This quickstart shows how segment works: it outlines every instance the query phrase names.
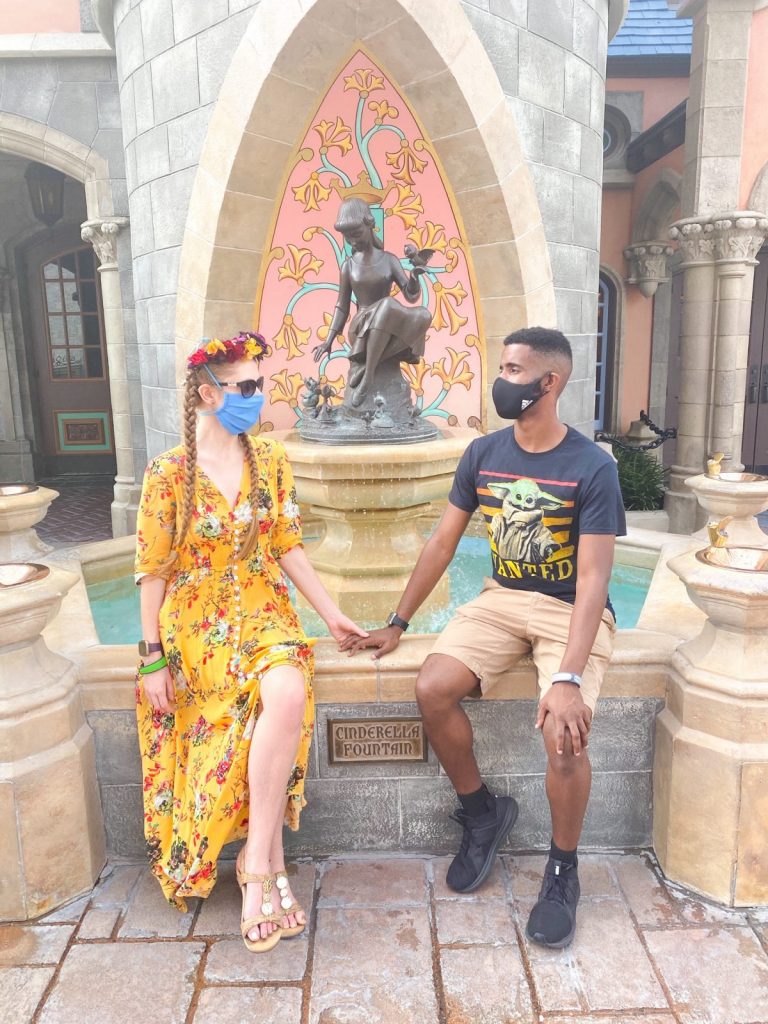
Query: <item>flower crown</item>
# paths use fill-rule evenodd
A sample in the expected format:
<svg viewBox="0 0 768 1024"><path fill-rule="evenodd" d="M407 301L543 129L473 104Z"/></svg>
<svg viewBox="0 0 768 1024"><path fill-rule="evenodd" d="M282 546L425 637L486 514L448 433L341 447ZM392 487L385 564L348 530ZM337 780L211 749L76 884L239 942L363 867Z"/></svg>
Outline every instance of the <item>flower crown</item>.
<svg viewBox="0 0 768 1024"><path fill-rule="evenodd" d="M258 361L271 352L270 348L261 334L253 332L241 332L236 336L229 339L204 339L202 344L188 357L187 364L188 368L193 369L209 363L219 364L226 363L232 363L245 359L254 359Z"/></svg>

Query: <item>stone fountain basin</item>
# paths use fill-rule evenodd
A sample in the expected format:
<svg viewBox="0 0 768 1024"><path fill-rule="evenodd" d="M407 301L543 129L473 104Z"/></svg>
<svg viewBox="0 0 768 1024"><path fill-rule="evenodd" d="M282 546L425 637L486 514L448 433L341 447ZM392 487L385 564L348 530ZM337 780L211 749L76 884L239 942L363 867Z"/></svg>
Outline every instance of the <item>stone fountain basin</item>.
<svg viewBox="0 0 768 1024"><path fill-rule="evenodd" d="M50 574L50 568L44 565L36 563L1 563L0 568L0 589L5 590L45 578Z"/></svg>
<svg viewBox="0 0 768 1024"><path fill-rule="evenodd" d="M0 562L0 643L7 645L31 643L53 619L59 608L63 597L78 580L78 575L57 566L52 567L32 562ZM12 687L16 681L3 678L1 691L5 692L7 685ZM29 686L28 680L23 684Z"/></svg>
<svg viewBox="0 0 768 1024"><path fill-rule="evenodd" d="M707 565L737 571L764 574L768 573L768 549L755 547L733 546L726 546L718 548L713 547L696 551L696 558Z"/></svg>
<svg viewBox="0 0 768 1024"><path fill-rule="evenodd" d="M0 485L0 534L15 533L33 527L44 518L51 502L60 495L58 491L32 484L14 484Z"/></svg>
<svg viewBox="0 0 768 1024"><path fill-rule="evenodd" d="M705 474L700 474L686 479L685 483L695 494L699 502L707 511L721 518L728 515L738 518L757 515L768 507L768 477L750 473L722 473L717 477L710 477Z"/></svg>

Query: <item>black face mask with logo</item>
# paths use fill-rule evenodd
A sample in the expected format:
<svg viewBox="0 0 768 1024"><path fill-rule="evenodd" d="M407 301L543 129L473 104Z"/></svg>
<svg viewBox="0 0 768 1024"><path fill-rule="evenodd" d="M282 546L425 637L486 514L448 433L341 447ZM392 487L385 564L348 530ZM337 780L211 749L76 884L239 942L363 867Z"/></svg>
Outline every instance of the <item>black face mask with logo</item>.
<svg viewBox="0 0 768 1024"><path fill-rule="evenodd" d="M541 382L548 373L539 378L526 384L513 383L499 376L495 381L492 390L492 399L499 418L512 420L516 419L542 397L545 392L541 389Z"/></svg>

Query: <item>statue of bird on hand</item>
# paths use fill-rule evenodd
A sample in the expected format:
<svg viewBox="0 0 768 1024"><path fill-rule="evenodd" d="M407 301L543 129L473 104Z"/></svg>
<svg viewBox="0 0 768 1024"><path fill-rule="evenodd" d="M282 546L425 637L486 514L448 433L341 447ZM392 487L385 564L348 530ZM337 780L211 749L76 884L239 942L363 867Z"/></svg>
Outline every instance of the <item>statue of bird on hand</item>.
<svg viewBox="0 0 768 1024"><path fill-rule="evenodd" d="M404 254L409 260L414 269L419 269L423 271L426 267L436 250L432 248L424 248L419 251L413 243L409 243L404 246Z"/></svg>

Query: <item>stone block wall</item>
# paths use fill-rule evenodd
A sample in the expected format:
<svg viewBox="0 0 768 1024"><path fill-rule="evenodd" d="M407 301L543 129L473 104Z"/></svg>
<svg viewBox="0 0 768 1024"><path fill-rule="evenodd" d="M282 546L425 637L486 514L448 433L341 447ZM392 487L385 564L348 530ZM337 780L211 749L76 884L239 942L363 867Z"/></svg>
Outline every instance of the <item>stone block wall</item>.
<svg viewBox="0 0 768 1024"><path fill-rule="evenodd" d="M286 847L291 855L327 855L348 851L413 850L449 853L456 845L459 829L446 816L456 807L453 790L431 751L426 764L329 765L327 746L327 718L417 716L416 704L405 703L318 705L306 790L308 803L299 833L286 833ZM650 846L652 822L652 780L654 721L664 702L656 698L606 698L599 703L590 744L594 783L581 846L598 849L637 848ZM533 728L536 700L485 700L466 705L475 730L476 752L481 771L494 791L515 796L520 805L520 816L511 838L512 849L546 848L550 837L550 817L544 787L545 757L540 736ZM110 856L143 856L141 772L134 711L89 711L87 720L95 736L97 765Z"/></svg>
<svg viewBox="0 0 768 1024"><path fill-rule="evenodd" d="M151 456L178 443L178 410L174 392L179 379L174 342L174 328L180 252L192 187L212 109L234 52L259 0L212 0L202 3L179 0L116 0L114 13L117 61L125 152L127 187L132 229L134 290L138 343L138 361L143 385L147 448Z"/></svg>
<svg viewBox="0 0 768 1024"><path fill-rule="evenodd" d="M603 152L602 134L605 97L605 72L608 38L608 0L464 0L465 11L490 57L516 119L533 176L547 239L556 295L558 327L570 338L574 353L574 371L569 386L560 401L561 417L590 436L593 428L596 329Z"/></svg>

